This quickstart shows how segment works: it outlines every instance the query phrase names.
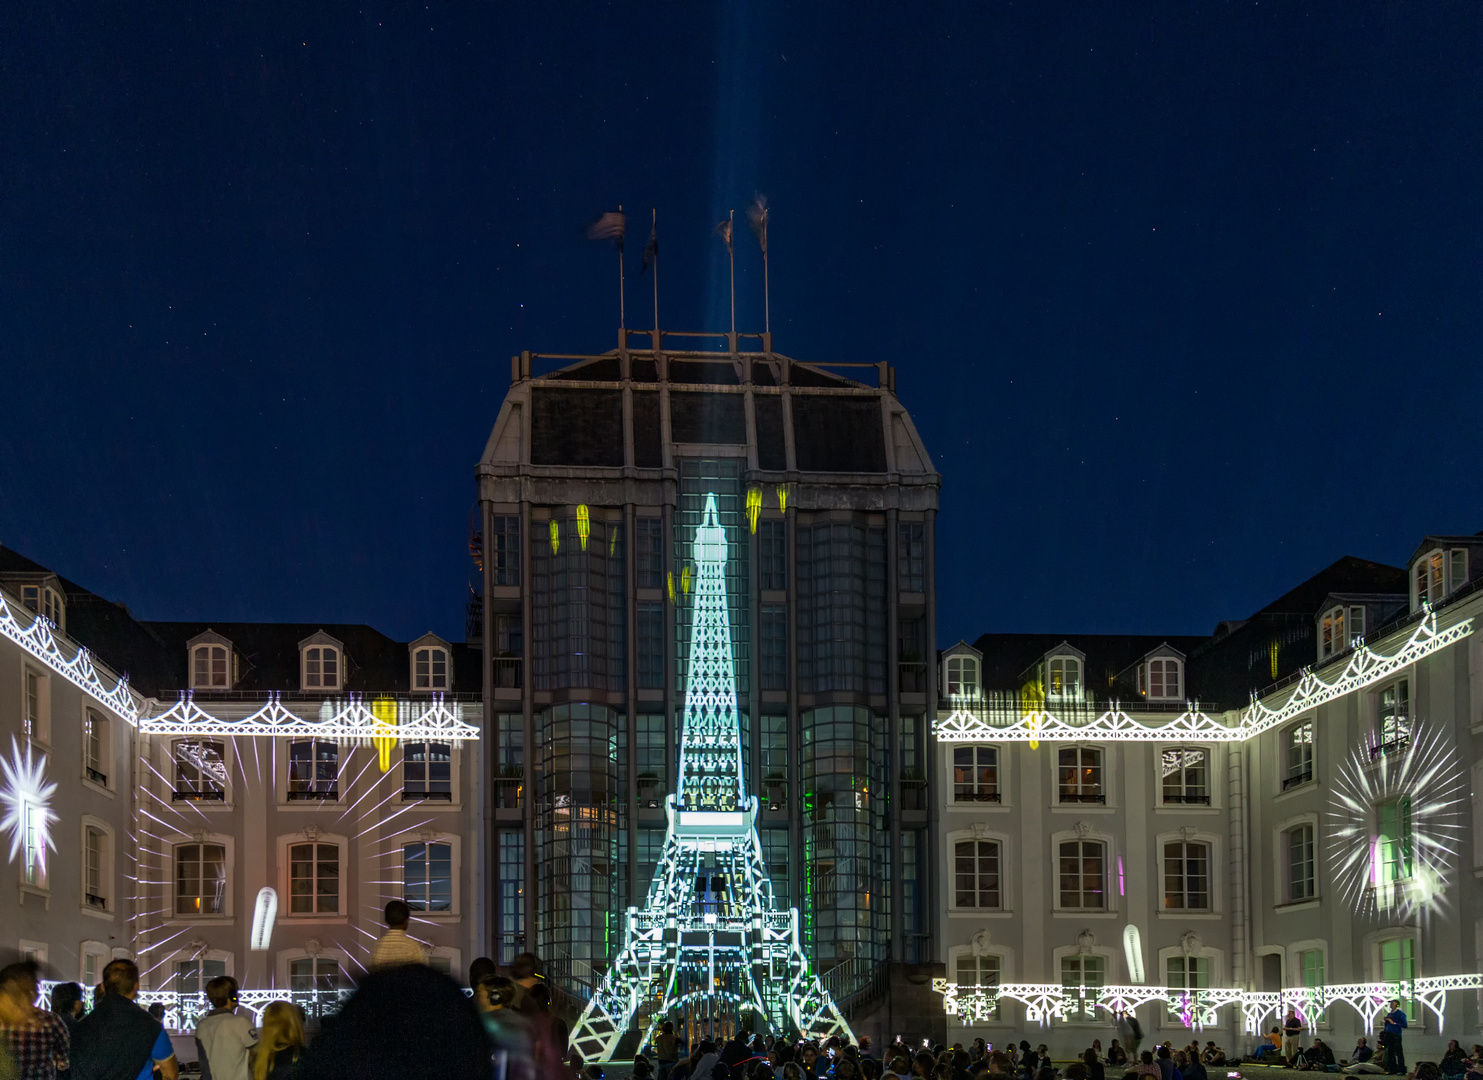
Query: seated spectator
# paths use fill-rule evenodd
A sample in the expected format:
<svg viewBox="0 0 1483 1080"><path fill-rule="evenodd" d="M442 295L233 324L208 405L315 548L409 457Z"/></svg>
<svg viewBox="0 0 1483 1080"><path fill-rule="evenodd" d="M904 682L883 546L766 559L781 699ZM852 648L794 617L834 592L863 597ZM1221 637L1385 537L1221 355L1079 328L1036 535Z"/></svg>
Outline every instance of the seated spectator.
<svg viewBox="0 0 1483 1080"><path fill-rule="evenodd" d="M1199 1053L1188 1050L1182 1050L1175 1055L1176 1071L1182 1075L1185 1080L1208 1080L1208 1074L1205 1067L1200 1060Z"/></svg>
<svg viewBox="0 0 1483 1080"><path fill-rule="evenodd" d="M1466 1072L1468 1062L1466 1055L1455 1038L1449 1041L1440 1063L1440 1070L1443 1076L1459 1076Z"/></svg>
<svg viewBox="0 0 1483 1080"><path fill-rule="evenodd" d="M1328 1071L1337 1064L1332 1051L1321 1039L1315 1038L1310 1046L1300 1053L1297 1068L1304 1071Z"/></svg>
<svg viewBox="0 0 1483 1080"><path fill-rule="evenodd" d="M1117 1038L1112 1039L1107 1052L1106 1062L1110 1065L1117 1066L1127 1064L1127 1054L1124 1048L1120 1044Z"/></svg>
<svg viewBox="0 0 1483 1080"><path fill-rule="evenodd" d="M1368 1043L1366 1037L1360 1035L1356 1046L1347 1065L1340 1070L1351 1075L1359 1074L1384 1073L1383 1064L1375 1059L1375 1050Z"/></svg>
<svg viewBox="0 0 1483 1080"><path fill-rule="evenodd" d="M1254 1060L1259 1061L1276 1058L1280 1056L1282 1040L1281 1029L1277 1027L1273 1027L1268 1037L1263 1040L1255 1049L1252 1056Z"/></svg>
<svg viewBox="0 0 1483 1080"><path fill-rule="evenodd" d="M1216 1066L1225 1064L1227 1060L1225 1052L1213 1040L1209 1040L1201 1055L1201 1062L1207 1066Z"/></svg>
<svg viewBox="0 0 1483 1080"><path fill-rule="evenodd" d="M1163 1072L1161 1067L1156 1063L1152 1051L1142 1051L1138 1063L1133 1070L1132 1075L1137 1076L1148 1076L1156 1080L1163 1080Z"/></svg>

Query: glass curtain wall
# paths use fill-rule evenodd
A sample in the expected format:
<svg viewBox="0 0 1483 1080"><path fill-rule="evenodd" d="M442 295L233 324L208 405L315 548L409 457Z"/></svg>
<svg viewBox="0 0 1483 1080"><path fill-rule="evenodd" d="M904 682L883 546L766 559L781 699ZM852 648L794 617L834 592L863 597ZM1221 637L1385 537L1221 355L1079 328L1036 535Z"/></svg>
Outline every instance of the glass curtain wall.
<svg viewBox="0 0 1483 1080"><path fill-rule="evenodd" d="M533 590L533 645L534 686L536 690L591 689L622 692L626 687L625 553L621 523L601 521L585 506L554 512L548 523L537 522L532 562Z"/></svg>
<svg viewBox="0 0 1483 1080"><path fill-rule="evenodd" d="M688 670L690 623L694 599L692 584L698 573L694 560L695 533L702 517L706 494L716 494L718 517L727 541L726 583L738 696L749 693L750 664L749 557L751 534L745 511L744 461L740 459L689 459L680 461L680 490L675 522L675 565L673 589L678 657L678 711L682 713Z"/></svg>

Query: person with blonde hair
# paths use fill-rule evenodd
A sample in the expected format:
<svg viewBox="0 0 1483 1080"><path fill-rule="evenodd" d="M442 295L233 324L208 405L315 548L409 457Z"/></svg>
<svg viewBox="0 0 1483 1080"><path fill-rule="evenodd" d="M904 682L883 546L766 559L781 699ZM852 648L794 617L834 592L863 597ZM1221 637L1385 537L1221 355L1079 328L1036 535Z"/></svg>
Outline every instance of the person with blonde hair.
<svg viewBox="0 0 1483 1080"><path fill-rule="evenodd" d="M258 1041L251 1054L251 1080L284 1080L292 1074L293 1068L305 1049L304 1018L299 1007L287 1001L276 1001L269 1004L263 1012Z"/></svg>

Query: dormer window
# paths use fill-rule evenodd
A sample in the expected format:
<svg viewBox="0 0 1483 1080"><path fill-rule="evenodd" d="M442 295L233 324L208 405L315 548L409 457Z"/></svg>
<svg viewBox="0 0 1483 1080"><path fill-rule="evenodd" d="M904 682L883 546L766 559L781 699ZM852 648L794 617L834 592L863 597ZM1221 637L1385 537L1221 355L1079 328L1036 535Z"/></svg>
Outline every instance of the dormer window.
<svg viewBox="0 0 1483 1080"><path fill-rule="evenodd" d="M411 657L411 686L414 692L445 692L452 688L453 675L450 650L447 643L429 633L409 646Z"/></svg>
<svg viewBox="0 0 1483 1080"><path fill-rule="evenodd" d="M1149 660L1139 668L1139 690L1150 700L1178 700L1182 695L1182 661L1173 657L1160 657Z"/></svg>
<svg viewBox="0 0 1483 1080"><path fill-rule="evenodd" d="M26 585L21 588L22 605L30 610L45 617L55 626L58 631L65 632L65 608L61 592L48 585Z"/></svg>
<svg viewBox="0 0 1483 1080"><path fill-rule="evenodd" d="M1414 564L1413 575L1414 605L1418 609L1423 601L1433 606L1462 586L1468 579L1468 552L1465 547L1448 550L1434 550L1424 555Z"/></svg>
<svg viewBox="0 0 1483 1080"><path fill-rule="evenodd" d="M976 657L969 655L954 655L947 658L945 663L946 675L945 682L946 692L949 697L957 697L977 695L979 690L979 662Z"/></svg>
<svg viewBox="0 0 1483 1080"><path fill-rule="evenodd" d="M1048 696L1054 700L1069 701L1080 700L1082 691L1082 667L1080 658L1072 656L1054 656L1047 661L1046 689Z"/></svg>
<svg viewBox="0 0 1483 1080"><path fill-rule="evenodd" d="M1365 632L1365 608L1361 605L1340 605L1326 611L1321 619L1319 645L1319 660L1325 659L1347 650L1355 639L1362 638Z"/></svg>
<svg viewBox="0 0 1483 1080"><path fill-rule="evenodd" d="M232 687L234 681L232 645L228 640L213 631L208 630L187 642L189 665L189 686L196 690L226 690Z"/></svg>
<svg viewBox="0 0 1483 1080"><path fill-rule="evenodd" d="M320 631L299 643L301 655L301 686L303 690L318 691L342 690L344 675L342 643Z"/></svg>

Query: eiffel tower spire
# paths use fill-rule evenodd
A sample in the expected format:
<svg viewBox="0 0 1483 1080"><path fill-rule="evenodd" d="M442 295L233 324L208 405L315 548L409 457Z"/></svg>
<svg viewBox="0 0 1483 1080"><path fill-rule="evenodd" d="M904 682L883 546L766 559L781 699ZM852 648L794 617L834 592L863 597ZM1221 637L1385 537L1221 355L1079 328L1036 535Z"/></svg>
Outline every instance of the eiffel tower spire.
<svg viewBox="0 0 1483 1080"><path fill-rule="evenodd" d="M677 789L667 800L668 832L644 908L627 909L624 943L572 1031L571 1044L587 1060L612 1060L621 1040L641 1013L647 1021L639 1047L648 1042L657 1023L667 1018L732 1027L748 1012L754 1025L813 1038L852 1033L801 951L797 909L778 911L756 831L757 800L747 795L742 764L734 662L725 574L728 546L713 493L708 493L693 545L697 570Z"/></svg>

